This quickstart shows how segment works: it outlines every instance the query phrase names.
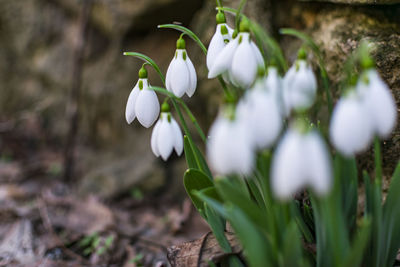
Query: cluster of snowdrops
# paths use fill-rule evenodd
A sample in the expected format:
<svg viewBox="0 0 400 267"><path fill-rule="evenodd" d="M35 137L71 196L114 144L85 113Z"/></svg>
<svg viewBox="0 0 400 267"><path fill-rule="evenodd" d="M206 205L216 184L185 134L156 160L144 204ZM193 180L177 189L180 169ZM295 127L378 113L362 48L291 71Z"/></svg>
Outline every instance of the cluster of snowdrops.
<svg viewBox="0 0 400 267"><path fill-rule="evenodd" d="M363 263L372 266L383 266L394 261L393 253L400 245L399 241L391 241L400 236L400 214L382 213L380 152L379 139L388 138L396 125L397 108L390 90L376 71L373 60L365 48L353 58L351 72L341 91L341 96L333 109L325 108L332 104L329 89L323 94L319 88L317 76L308 60L311 50L317 46L307 37L294 31L296 36L304 39L305 45L299 50L297 59L286 71L277 55L279 48L266 32L262 31L257 23L246 18L240 11L219 6L216 18L216 28L207 50L195 34L183 26L167 24L159 28L172 28L183 32L176 44L176 49L165 77L152 59L140 53L125 53L146 61L139 72L139 79L130 94L126 106L126 120L130 125L136 118L146 129L154 125L151 137L151 148L155 156L167 160L174 151L180 156L184 149L189 169L184 176L185 187L195 206L209 224L220 245L226 253L231 251L224 234L226 220L230 222L244 247L247 260L251 266L307 266L313 261L320 266L355 266ZM189 98L196 94L197 84L196 70L186 50L185 36L191 37L205 52L209 79L217 78L224 92L224 101L207 135L203 133L194 116L181 99L186 94ZM358 175L354 157L361 152L366 151L375 140L376 183L370 186L368 174L364 174L367 196L367 208L362 222L357 219ZM185 110L205 143L207 161L194 143L179 106ZM163 88L149 85L146 65L154 67L164 84ZM304 244L294 238L300 236L307 243L317 244L312 259L303 256ZM236 15L234 29L227 24L224 10ZM172 115L169 102L173 104L185 133L185 138L178 123ZM319 121L315 108L330 115L329 122ZM243 261L232 256L228 260L229 266L243 266ZM161 108L156 92L166 96ZM299 200L295 193L308 192L307 196ZM380 230L387 223L392 226L385 233ZM388 200L391 208L397 207L396 201ZM376 250L374 243L383 242ZM362 241L351 244L353 239ZM346 180L340 175L352 177ZM269 255L266 251L276 251Z"/></svg>

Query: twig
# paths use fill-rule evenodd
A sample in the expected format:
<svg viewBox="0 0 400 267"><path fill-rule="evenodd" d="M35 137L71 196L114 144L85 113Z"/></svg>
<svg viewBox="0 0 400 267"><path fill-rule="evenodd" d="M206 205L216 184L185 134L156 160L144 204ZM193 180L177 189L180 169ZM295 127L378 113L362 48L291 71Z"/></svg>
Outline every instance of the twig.
<svg viewBox="0 0 400 267"><path fill-rule="evenodd" d="M69 129L67 134L64 155L64 181L70 181L74 170L74 154L78 130L79 112L79 104L81 91L84 50L87 39L90 13L92 6L92 0L84 0L84 4L83 4L80 22L80 29L73 59L72 82L70 93L68 100L67 113L67 118L69 122Z"/></svg>

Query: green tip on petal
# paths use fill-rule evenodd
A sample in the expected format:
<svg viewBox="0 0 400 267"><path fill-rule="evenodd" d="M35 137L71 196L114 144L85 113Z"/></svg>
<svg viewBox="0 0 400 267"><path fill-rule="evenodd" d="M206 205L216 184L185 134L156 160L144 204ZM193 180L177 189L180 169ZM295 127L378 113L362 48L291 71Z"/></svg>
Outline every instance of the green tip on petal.
<svg viewBox="0 0 400 267"><path fill-rule="evenodd" d="M235 29L233 33L232 34L232 39L235 39L237 37L238 33L239 32Z"/></svg>
<svg viewBox="0 0 400 267"><path fill-rule="evenodd" d="M166 102L164 102L161 107L161 111L164 112L170 112L170 107L168 103Z"/></svg>
<svg viewBox="0 0 400 267"><path fill-rule="evenodd" d="M229 32L226 26L227 25L222 25L221 28L221 34L223 35L227 35Z"/></svg>
<svg viewBox="0 0 400 267"><path fill-rule="evenodd" d="M272 58L269 63L269 66L272 67L278 67L278 66L277 62L275 58Z"/></svg>
<svg viewBox="0 0 400 267"><path fill-rule="evenodd" d="M250 25L248 19L244 18L243 18L240 23L239 28L239 32L249 32L250 30Z"/></svg>
<svg viewBox="0 0 400 267"><path fill-rule="evenodd" d="M142 79L147 78L148 76L147 70L145 69L144 64L139 71L139 78Z"/></svg>
<svg viewBox="0 0 400 267"><path fill-rule="evenodd" d="M303 60L305 60L307 58L307 54L304 48L301 48L298 52L298 59Z"/></svg>
<svg viewBox="0 0 400 267"><path fill-rule="evenodd" d="M176 44L176 48L179 49L184 49L186 48L186 44L183 38L181 37L177 40Z"/></svg>
<svg viewBox="0 0 400 267"><path fill-rule="evenodd" d="M224 13L222 11L218 11L217 15L216 16L216 22L217 24L226 23L226 19Z"/></svg>

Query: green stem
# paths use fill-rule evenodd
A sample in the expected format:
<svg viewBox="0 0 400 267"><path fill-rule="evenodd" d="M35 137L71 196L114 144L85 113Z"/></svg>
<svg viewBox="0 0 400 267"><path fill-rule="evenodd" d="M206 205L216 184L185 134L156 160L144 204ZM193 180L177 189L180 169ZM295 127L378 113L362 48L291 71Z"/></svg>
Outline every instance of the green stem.
<svg viewBox="0 0 400 267"><path fill-rule="evenodd" d="M381 145L378 137L375 137L374 142L374 147L375 165L375 181L381 185L382 183L382 168L381 149Z"/></svg>
<svg viewBox="0 0 400 267"><path fill-rule="evenodd" d="M235 23L236 28L239 32L239 27L240 19L242 11L243 8L246 3L246 0L241 0L241 1L238 8L236 12Z"/></svg>
<svg viewBox="0 0 400 267"><path fill-rule="evenodd" d="M221 0L216 0L216 4L218 7L222 7L222 5Z"/></svg>
<svg viewBox="0 0 400 267"><path fill-rule="evenodd" d="M205 135L197 121L193 114L188 107L185 102L178 98L178 101L182 106L186 112L192 122L196 128L196 129L200 136L203 142L206 143L207 141L206 135Z"/></svg>

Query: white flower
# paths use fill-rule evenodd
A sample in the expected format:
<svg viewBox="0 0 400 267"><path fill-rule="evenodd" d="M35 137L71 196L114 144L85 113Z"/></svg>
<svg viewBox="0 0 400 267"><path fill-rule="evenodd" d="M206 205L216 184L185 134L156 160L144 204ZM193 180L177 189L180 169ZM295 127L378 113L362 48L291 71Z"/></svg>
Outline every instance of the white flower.
<svg viewBox="0 0 400 267"><path fill-rule="evenodd" d="M366 71L362 74L357 87L357 91L363 97L363 101L366 107L367 114L364 115L369 117L374 132L382 138L387 138L395 127L397 119L397 109L395 101L387 85L382 80L374 68Z"/></svg>
<svg viewBox="0 0 400 267"><path fill-rule="evenodd" d="M163 112L160 114L160 118L153 129L151 140L151 147L153 152L157 157L161 156L165 162L169 157L174 149L178 156L182 154L183 148L183 138L182 133L177 123L174 119L169 112Z"/></svg>
<svg viewBox="0 0 400 267"><path fill-rule="evenodd" d="M297 192L307 186L311 187L316 194L323 195L328 193L331 188L332 182L332 175L331 162L326 145L317 131L313 130L307 133L302 133L297 130L290 127L287 132L279 143L272 162L271 177L271 183L273 192L278 198L283 200L291 198Z"/></svg>
<svg viewBox="0 0 400 267"><path fill-rule="evenodd" d="M283 97L285 105L285 110L287 117L292 109L306 109L312 106L314 102L316 94L317 89L317 85L316 78L312 69L305 60L300 59L296 61L293 65L288 71L284 77L283 82Z"/></svg>
<svg viewBox="0 0 400 267"><path fill-rule="evenodd" d="M221 52L226 45L231 39L231 37L233 30L225 23L219 23L221 24L217 24L215 33L212 38L209 45L207 55L207 61L206 59L208 69L210 70L216 58Z"/></svg>
<svg viewBox="0 0 400 267"><path fill-rule="evenodd" d="M214 63L209 70L208 78L214 78L221 74L228 72L233 83L244 88L248 88L254 81L256 77L258 66L264 66L263 59L261 53L256 45L251 41L249 32L240 32L237 37L227 44L216 58Z"/></svg>
<svg viewBox="0 0 400 267"><path fill-rule="evenodd" d="M340 99L333 112L330 127L330 136L334 147L344 155L351 156L366 149L372 140L373 136L373 131L368 112L363 103L360 95L353 91Z"/></svg>
<svg viewBox="0 0 400 267"><path fill-rule="evenodd" d="M192 62L188 56L186 49L176 49L175 55L170 64L167 71L166 78L166 89L181 98L185 93L190 97L193 95L196 89L197 81L197 77L195 69Z"/></svg>
<svg viewBox="0 0 400 267"><path fill-rule="evenodd" d="M209 134L209 139L207 143L207 154L210 166L218 175L226 175L236 173L244 175L250 174L253 168L254 162L254 155L249 141L250 139L249 135L245 127L236 121L226 118L221 113L211 127Z"/></svg>
<svg viewBox="0 0 400 267"><path fill-rule="evenodd" d="M139 121L144 127L148 128L154 123L158 116L160 111L159 101L155 92L149 89L149 84L147 78L140 78L131 92L128 99L126 107L125 115L127 123L130 124L136 117Z"/></svg>
<svg viewBox="0 0 400 267"><path fill-rule="evenodd" d="M239 103L237 109L237 116L240 123L244 124L250 133L252 142L257 149L260 149L270 147L276 140L281 130L283 124L278 101L277 100L276 93L271 88L267 88L267 78L259 78L256 82L253 88L247 92L244 98Z"/></svg>

